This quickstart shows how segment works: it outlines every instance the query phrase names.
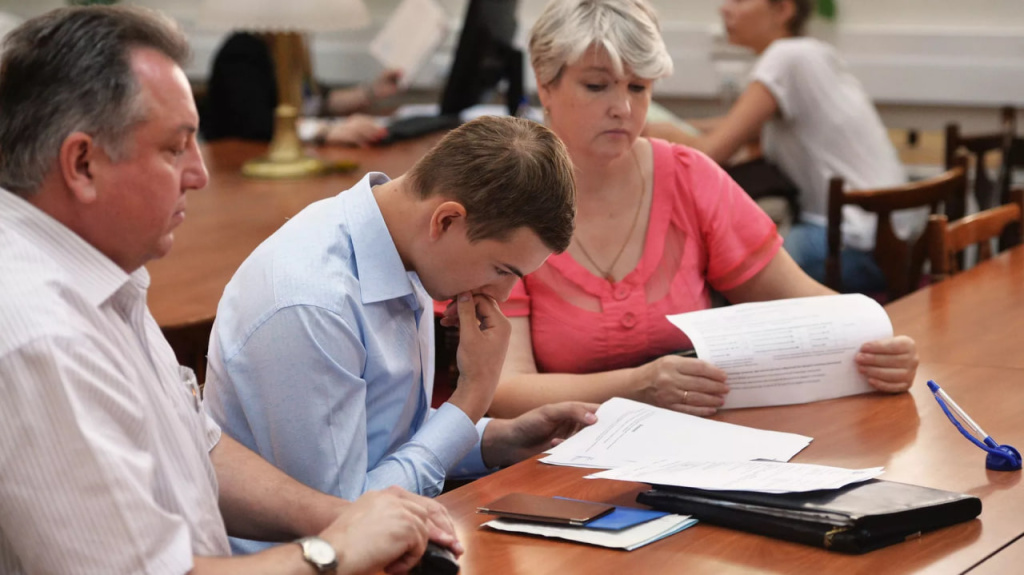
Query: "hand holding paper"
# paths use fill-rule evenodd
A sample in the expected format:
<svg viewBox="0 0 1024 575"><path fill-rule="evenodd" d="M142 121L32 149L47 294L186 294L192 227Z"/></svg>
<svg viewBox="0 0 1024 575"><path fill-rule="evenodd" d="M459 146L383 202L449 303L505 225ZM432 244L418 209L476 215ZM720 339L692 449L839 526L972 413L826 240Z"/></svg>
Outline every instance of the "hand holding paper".
<svg viewBox="0 0 1024 575"><path fill-rule="evenodd" d="M892 326L886 313L876 301L859 294L848 294L802 298L745 304L668 316L668 320L689 336L699 357L725 371L730 390L723 408L734 408L804 403L874 391L867 377L860 373L855 357L864 343L893 338Z"/></svg>

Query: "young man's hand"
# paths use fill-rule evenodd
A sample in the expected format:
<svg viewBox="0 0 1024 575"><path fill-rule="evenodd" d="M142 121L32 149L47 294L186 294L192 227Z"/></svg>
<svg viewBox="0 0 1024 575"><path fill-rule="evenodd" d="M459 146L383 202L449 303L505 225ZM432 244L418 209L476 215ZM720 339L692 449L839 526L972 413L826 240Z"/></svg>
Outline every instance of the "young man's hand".
<svg viewBox="0 0 1024 575"><path fill-rule="evenodd" d="M481 449L484 462L487 467L502 467L513 464L557 445L581 429L596 422L597 404L578 402L564 402L541 406L512 419L496 419L490 422L486 428L482 440Z"/></svg>
<svg viewBox="0 0 1024 575"><path fill-rule="evenodd" d="M458 407L474 422L478 421L490 406L497 385L507 349L511 330L509 321L501 312L497 303L488 296L480 294L474 295L467 292L458 296L456 303L458 312L459 342L456 358L460 376L456 388L448 402Z"/></svg>

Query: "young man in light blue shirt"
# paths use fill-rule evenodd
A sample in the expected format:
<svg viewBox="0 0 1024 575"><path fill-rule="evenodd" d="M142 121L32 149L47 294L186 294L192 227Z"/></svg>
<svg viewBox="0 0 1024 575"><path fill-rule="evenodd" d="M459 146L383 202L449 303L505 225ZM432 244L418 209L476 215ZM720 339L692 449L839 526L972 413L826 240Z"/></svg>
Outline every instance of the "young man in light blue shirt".
<svg viewBox="0 0 1024 575"><path fill-rule="evenodd" d="M352 189L307 207L253 252L225 288L211 339L205 404L223 430L299 481L324 492L351 499L366 491L396 485L427 496L439 495L446 475L475 475L521 460L547 448L582 425L593 423L595 405L576 403L552 404L511 420L483 419L497 385L511 327L498 308L520 277L538 268L552 252L565 250L572 238L575 207L573 169L564 146L549 129L524 119L487 117L471 122L450 133L406 175L392 180L379 173L370 173ZM455 298L460 320L459 382L450 400L431 412L434 346L432 301ZM235 551L254 551L262 545L235 539Z"/></svg>

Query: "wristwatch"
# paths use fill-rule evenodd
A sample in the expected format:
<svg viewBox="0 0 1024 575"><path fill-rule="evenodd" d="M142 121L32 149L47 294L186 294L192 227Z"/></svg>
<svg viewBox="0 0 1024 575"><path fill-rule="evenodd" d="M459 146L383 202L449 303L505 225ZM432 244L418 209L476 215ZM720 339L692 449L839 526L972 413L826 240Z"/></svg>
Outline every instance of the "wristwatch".
<svg viewBox="0 0 1024 575"><path fill-rule="evenodd" d="M294 541L301 546L304 559L316 569L318 573L332 575L335 573L338 566L337 555L333 547L326 541L320 537L312 536L307 536Z"/></svg>

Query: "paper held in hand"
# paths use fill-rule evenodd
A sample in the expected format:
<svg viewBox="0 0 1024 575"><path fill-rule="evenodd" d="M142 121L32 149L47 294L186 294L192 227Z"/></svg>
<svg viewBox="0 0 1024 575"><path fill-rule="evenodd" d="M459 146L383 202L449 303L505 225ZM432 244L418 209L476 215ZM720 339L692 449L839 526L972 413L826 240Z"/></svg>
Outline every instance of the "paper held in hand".
<svg viewBox="0 0 1024 575"><path fill-rule="evenodd" d="M863 343L893 337L891 323L885 311L876 301L861 294L846 294L750 303L669 316L668 320L689 337L699 358L712 364L726 372L730 389L723 408L737 408L794 404L811 402L873 391L866 378L858 372L854 358Z"/></svg>
<svg viewBox="0 0 1024 575"><path fill-rule="evenodd" d="M448 16L435 0L404 0L395 10L370 45L369 49L372 56L386 68L403 71L401 82L402 86L408 86L446 37L449 31Z"/></svg>

